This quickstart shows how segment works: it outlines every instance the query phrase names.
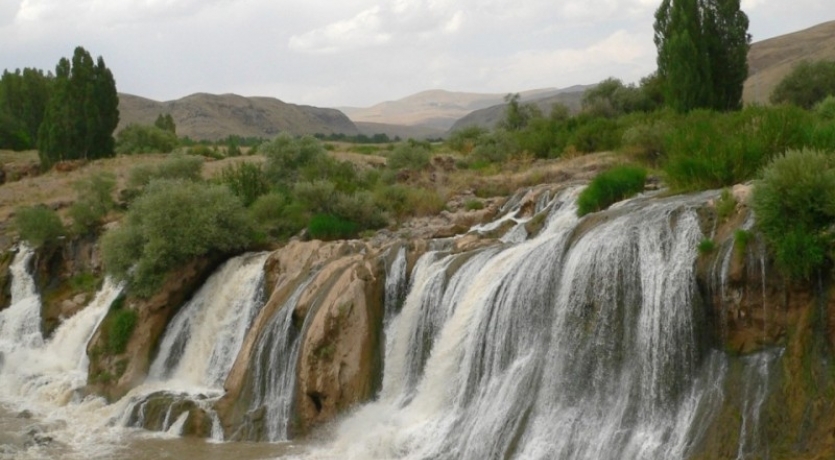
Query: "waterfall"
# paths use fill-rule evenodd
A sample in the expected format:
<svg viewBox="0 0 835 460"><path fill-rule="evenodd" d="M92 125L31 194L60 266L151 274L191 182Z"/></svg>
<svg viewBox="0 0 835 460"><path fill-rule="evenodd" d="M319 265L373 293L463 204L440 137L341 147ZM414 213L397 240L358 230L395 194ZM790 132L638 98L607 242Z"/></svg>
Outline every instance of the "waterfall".
<svg viewBox="0 0 835 460"><path fill-rule="evenodd" d="M30 272L34 251L22 243L9 269L12 275L11 296L11 306L0 313L0 338L3 342L3 347L0 351L7 352L14 348L31 348L39 346L43 343L40 322L40 297L37 292L34 279Z"/></svg>
<svg viewBox="0 0 835 460"><path fill-rule="evenodd" d="M189 410L198 409L204 411L212 421L211 436L218 441L223 439L212 404L223 394L222 385L236 358L251 324L265 302L263 291L265 253L243 255L229 260L211 275L203 285L172 319L162 337L158 354L151 365L146 383L134 389L128 394L119 419L122 425L142 427L170 433L179 433L186 422Z"/></svg>
<svg viewBox="0 0 835 460"><path fill-rule="evenodd" d="M687 458L724 397L721 387L728 365L724 354L709 351L704 339L706 324L696 284L695 263L698 243L703 237L695 209L705 196L631 200L591 225L575 216L577 189L569 189L550 200L545 228L533 239L463 254L430 251L417 262L404 306L391 323L382 392L378 400L363 406L338 426L332 445L312 452L312 458L410 458L630 459Z"/></svg>
<svg viewBox="0 0 835 460"><path fill-rule="evenodd" d="M150 368L149 380L171 380L211 388L220 388L232 366L248 329L264 302L263 293L264 263L268 254L263 253L237 257L228 261L209 278L189 302L185 304L169 324L162 339L159 352Z"/></svg>
<svg viewBox="0 0 835 460"><path fill-rule="evenodd" d="M287 440L290 420L296 388L296 373L302 336L315 312L310 308L300 328L293 322L293 314L299 299L315 276L315 271L299 284L287 300L272 317L257 342L252 363L252 376L248 383L253 396L248 413L263 418L263 430L261 438L273 442ZM250 425L245 429L254 430L256 426Z"/></svg>

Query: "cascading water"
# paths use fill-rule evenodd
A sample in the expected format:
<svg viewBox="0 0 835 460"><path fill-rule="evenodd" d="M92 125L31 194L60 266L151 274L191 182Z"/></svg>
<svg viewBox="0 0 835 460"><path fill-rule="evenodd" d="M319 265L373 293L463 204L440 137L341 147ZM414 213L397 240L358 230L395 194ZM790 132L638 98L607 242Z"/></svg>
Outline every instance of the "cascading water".
<svg viewBox="0 0 835 460"><path fill-rule="evenodd" d="M705 199L704 195L660 200L638 200L620 205L612 215L590 225L576 217L576 188L554 198L545 228L531 240L468 255L429 252L418 261L405 305L392 324L380 399L361 408L339 426L332 446L311 453L312 458L490 459L495 458L550 459L670 459L688 457L724 396L721 386L728 369L726 356L708 349L695 272L696 248L702 236L695 208Z"/></svg>
<svg viewBox="0 0 835 460"><path fill-rule="evenodd" d="M237 356L250 325L265 301L263 295L264 265L267 253L243 255L229 260L211 276L170 322L163 336L157 356L152 364L145 384L131 391L127 398L129 402L122 417L124 423L135 426L145 426L149 423L160 430L177 434L184 423L183 413L175 413L178 407L182 408L186 401L193 402L214 418L213 436L223 437L210 404L223 394L222 385ZM148 421L148 406L161 397L170 402L161 421Z"/></svg>

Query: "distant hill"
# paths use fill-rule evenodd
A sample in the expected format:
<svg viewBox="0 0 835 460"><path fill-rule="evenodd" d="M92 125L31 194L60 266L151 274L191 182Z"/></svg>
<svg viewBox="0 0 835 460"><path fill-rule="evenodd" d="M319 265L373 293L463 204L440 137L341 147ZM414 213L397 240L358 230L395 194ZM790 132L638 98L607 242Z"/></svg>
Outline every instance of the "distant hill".
<svg viewBox="0 0 835 460"><path fill-rule="evenodd" d="M595 85L577 85L562 90L558 93L544 97L536 97L536 95L525 97L521 97L521 102L535 104L543 113L548 114L552 106L557 103L565 105L569 108L572 113L578 112L581 107L582 96L586 89L593 87ZM504 116L506 105L502 99L501 103L482 109L474 111L461 118L451 126L447 134L459 129L472 126L479 126L488 129L492 129Z"/></svg>
<svg viewBox="0 0 835 460"><path fill-rule="evenodd" d="M355 136L359 131L352 121L339 110L289 104L274 98L260 97L244 97L232 94L217 95L198 93L174 101L160 102L128 94L119 94L120 123L117 131L131 123L152 124L160 113L170 113L175 121L178 135L198 140L216 140L224 138L231 134L246 137L257 137L272 138L282 131L294 134L339 133Z"/></svg>
<svg viewBox="0 0 835 460"><path fill-rule="evenodd" d="M381 123L391 125L417 126L421 125L445 131L451 127L457 120L473 111L502 103L506 94L454 92L436 89L421 92L398 100L383 102L367 108L345 107L339 107L353 122ZM558 93L563 90L550 88L521 92L522 98L547 97Z"/></svg>
<svg viewBox="0 0 835 460"><path fill-rule="evenodd" d="M436 139L444 136L445 131L440 129L422 125L409 126L403 125L395 125L379 123L363 122L354 122L361 134L372 136L376 134L386 134L389 138L393 139L397 137L401 139Z"/></svg>
<svg viewBox="0 0 835 460"><path fill-rule="evenodd" d="M804 30L753 43L749 51L749 76L744 86L743 99L744 103L757 103L766 104L774 88L792 69L795 65L804 60L826 60L835 61L835 21L830 21Z"/></svg>

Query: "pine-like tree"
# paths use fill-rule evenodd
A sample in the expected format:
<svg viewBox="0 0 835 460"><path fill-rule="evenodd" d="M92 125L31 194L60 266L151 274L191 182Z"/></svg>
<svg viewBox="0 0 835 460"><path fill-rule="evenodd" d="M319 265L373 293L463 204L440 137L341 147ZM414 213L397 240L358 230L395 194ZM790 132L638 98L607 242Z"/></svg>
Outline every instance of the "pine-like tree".
<svg viewBox="0 0 835 460"><path fill-rule="evenodd" d="M683 113L698 108L710 108L718 110L734 110L741 106L742 85L748 74L747 57L751 36L747 33L748 18L740 9L739 0L663 0L655 15L654 39L658 52L658 74L662 81L666 105Z"/></svg>
<svg viewBox="0 0 835 460"><path fill-rule="evenodd" d="M115 156L113 133L119 121L118 100L114 78L100 56L95 64L89 53L81 47L76 47L72 61L62 58L56 67L56 77L52 96L47 107L46 113L38 134L38 148L42 164L47 167L59 161L77 159L94 159Z"/></svg>
<svg viewBox="0 0 835 460"><path fill-rule="evenodd" d="M164 115L160 113L155 121L154 126L162 130L170 132L176 135L176 126L172 116L168 112Z"/></svg>

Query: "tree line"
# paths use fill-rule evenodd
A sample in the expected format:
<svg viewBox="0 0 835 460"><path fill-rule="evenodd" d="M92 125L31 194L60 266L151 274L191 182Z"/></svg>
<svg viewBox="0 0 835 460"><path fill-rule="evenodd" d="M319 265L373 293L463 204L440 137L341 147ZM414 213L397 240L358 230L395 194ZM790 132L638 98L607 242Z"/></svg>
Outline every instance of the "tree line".
<svg viewBox="0 0 835 460"><path fill-rule="evenodd" d="M68 160L105 158L115 156L113 133L119 121L118 96L114 77L101 56L94 60L88 51L79 46L75 49L71 59L61 58L56 66L54 73L32 68L12 72L5 70L0 81L0 149L25 150L37 147L42 165L47 168L58 162Z"/></svg>

